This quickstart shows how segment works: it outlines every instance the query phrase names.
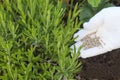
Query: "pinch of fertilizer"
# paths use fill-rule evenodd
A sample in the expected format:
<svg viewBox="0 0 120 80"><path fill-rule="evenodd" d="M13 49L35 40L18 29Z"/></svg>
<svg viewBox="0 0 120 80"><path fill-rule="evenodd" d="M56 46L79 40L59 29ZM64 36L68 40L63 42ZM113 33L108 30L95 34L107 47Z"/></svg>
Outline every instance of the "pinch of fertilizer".
<svg viewBox="0 0 120 80"><path fill-rule="evenodd" d="M100 39L100 38L96 36L96 32L92 33L87 35L81 40L83 43L84 50L95 47L101 46Z"/></svg>

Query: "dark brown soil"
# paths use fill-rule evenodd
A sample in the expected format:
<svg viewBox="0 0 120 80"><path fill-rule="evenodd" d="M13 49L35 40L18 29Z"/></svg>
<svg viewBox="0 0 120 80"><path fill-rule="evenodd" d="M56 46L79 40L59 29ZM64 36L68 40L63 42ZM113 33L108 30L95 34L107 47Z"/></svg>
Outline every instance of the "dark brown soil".
<svg viewBox="0 0 120 80"><path fill-rule="evenodd" d="M83 67L81 72L80 73L79 75L78 73L77 79L80 80L120 80L120 49L116 49L118 50L114 50L105 54L89 58L85 59L81 59L80 58L80 62L82 60L83 64Z"/></svg>

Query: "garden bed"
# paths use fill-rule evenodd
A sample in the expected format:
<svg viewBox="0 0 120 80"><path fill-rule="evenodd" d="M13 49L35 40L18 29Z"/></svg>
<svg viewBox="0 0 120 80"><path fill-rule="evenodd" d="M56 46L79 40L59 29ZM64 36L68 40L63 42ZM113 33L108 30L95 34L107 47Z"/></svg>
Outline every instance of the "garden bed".
<svg viewBox="0 0 120 80"><path fill-rule="evenodd" d="M105 54L89 58L85 59L79 59L82 60L83 64L83 66L82 70L78 76L76 77L80 78L77 80L120 80L120 49L116 49L118 50L114 50ZM83 79L80 79L81 78Z"/></svg>
<svg viewBox="0 0 120 80"><path fill-rule="evenodd" d="M70 53L71 49L69 47L73 42L74 44L74 40L72 37L76 30L77 31L80 27L81 23L84 22L84 19L81 19L81 17L89 19L90 17L94 15L97 11L96 9L91 9L90 4L88 7L88 3L83 4L84 0L73 0L73 4L69 5L69 0L62 0L63 2L66 1L64 6L62 2L57 2L57 0L32 0L34 1L28 0L0 0L0 14L1 12L0 19L0 58L0 80L55 80L75 80L72 78L77 78L77 80L118 80L120 79L119 74L120 76L120 59L119 61L120 53L119 55L120 49L115 50L106 54L101 55L85 59L79 59L80 63L78 62L78 58L79 54L75 54L79 52L73 52L75 53L72 58L71 56L70 58ZM87 13L83 11L83 14L80 14L82 9L81 5L85 5L83 9L86 11L88 9ZM91 12L88 10L92 10L92 13L90 15L84 14ZM76 2L80 2L80 6L76 3ZM82 70L81 67L81 61L82 63ZM100 6L100 9L104 8L102 7ZM80 21L79 19L78 21L79 17L80 15ZM115 4L118 2L114 2ZM67 8L69 9L64 9ZM66 16L65 14L66 11Z"/></svg>

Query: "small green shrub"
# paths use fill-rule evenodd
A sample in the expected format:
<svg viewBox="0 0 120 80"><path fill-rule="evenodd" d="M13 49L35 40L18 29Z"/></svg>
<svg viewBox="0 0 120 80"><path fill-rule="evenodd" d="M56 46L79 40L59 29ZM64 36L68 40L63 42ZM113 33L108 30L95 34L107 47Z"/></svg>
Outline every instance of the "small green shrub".
<svg viewBox="0 0 120 80"><path fill-rule="evenodd" d="M81 11L81 12L79 16L80 16L80 20L83 22L87 21L92 17L98 12L102 9L108 7L113 6L115 6L107 1L109 0L86 0L88 1L84 0L83 1L80 6L82 7L80 7Z"/></svg>
<svg viewBox="0 0 120 80"><path fill-rule="evenodd" d="M75 73L79 70L80 66L81 63L78 63L77 58L78 60L79 52L74 52L73 56L71 58L71 52L70 48L69 48L74 41L74 39L72 39L72 37L75 31L78 30L81 24L76 17L80 12L80 10L77 10L78 5L76 4L75 9L74 7L73 13L70 9L69 13L68 18L66 23L62 21L65 13L65 8L62 8L62 3L58 1L54 2L53 0L4 0L0 5L0 79L5 80L70 80L74 79L74 77Z"/></svg>

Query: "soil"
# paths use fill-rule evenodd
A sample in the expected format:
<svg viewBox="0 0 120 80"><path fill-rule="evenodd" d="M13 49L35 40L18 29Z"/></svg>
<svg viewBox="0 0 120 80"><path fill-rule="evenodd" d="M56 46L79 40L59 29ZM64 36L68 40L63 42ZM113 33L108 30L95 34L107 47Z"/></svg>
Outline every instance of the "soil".
<svg viewBox="0 0 120 80"><path fill-rule="evenodd" d="M116 49L118 50L114 50L105 54L100 55L93 57L85 59L81 59L80 58L80 62L82 60L83 65L82 63L82 65L83 67L81 71L77 76L77 80L120 80L120 49Z"/></svg>

